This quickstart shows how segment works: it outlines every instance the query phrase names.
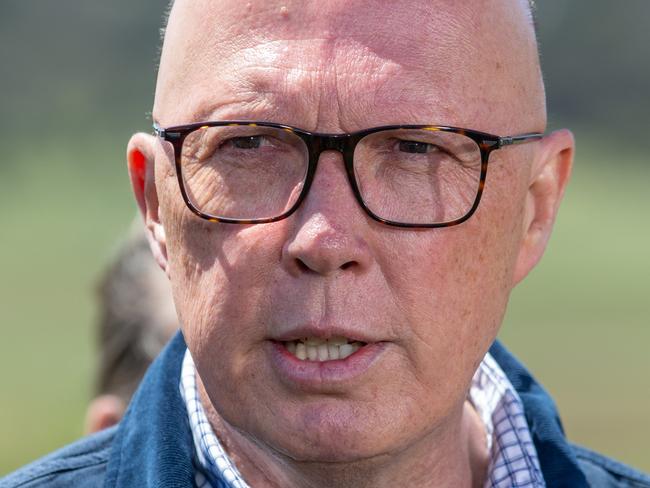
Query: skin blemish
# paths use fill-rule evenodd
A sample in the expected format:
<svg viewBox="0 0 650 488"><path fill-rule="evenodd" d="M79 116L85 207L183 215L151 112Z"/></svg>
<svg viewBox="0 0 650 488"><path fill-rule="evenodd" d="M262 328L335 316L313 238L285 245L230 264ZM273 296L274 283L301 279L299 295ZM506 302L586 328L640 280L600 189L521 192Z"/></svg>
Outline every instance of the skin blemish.
<svg viewBox="0 0 650 488"><path fill-rule="evenodd" d="M288 18L289 14L288 9L286 6L282 6L280 9L280 16L285 19Z"/></svg>

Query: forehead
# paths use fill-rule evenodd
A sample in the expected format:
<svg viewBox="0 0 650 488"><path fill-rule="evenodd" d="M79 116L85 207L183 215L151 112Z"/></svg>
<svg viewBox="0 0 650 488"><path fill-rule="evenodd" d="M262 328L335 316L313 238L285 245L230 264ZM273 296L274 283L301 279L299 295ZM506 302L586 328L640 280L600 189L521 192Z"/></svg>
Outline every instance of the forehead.
<svg viewBox="0 0 650 488"><path fill-rule="evenodd" d="M321 131L354 130L372 125L396 123L442 123L492 131L512 125L511 111L526 115L522 94L535 91L535 60L531 58L527 44L535 44L526 21L526 10L517 2L499 1L485 2L419 1L252 2L200 0L177 0L171 15L161 61L154 116L164 125L211 119L246 118L272 120ZM511 52L504 47L514 39L521 40L518 50Z"/></svg>

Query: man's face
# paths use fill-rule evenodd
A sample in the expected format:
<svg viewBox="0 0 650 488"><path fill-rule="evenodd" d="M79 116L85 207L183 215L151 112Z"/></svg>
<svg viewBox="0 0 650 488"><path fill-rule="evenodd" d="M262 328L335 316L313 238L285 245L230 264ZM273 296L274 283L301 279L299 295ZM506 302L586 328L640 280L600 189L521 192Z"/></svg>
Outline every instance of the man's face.
<svg viewBox="0 0 650 488"><path fill-rule="evenodd" d="M298 460L352 460L401 451L435 432L445 435L458 418L471 377L498 331L512 285L528 271L517 266L524 235L531 163L536 157L537 143L493 152L483 199L476 214L464 224L444 229L412 230L387 227L369 218L355 201L339 152L323 152L310 193L296 213L281 222L257 225L214 224L197 218L184 205L174 174L171 145L156 143L155 182L166 239L167 266L185 338L210 401L221 419L255 441ZM320 132L347 132L388 124L445 124L505 135L544 129L543 100L533 36L526 20L527 10L516 2L468 2L417 2L259 2L179 0L171 16L161 66L153 117L163 126L210 120L239 119L273 121ZM344 361L302 362L284 349L283 340L300 337L324 338L342 336L368 344Z"/></svg>

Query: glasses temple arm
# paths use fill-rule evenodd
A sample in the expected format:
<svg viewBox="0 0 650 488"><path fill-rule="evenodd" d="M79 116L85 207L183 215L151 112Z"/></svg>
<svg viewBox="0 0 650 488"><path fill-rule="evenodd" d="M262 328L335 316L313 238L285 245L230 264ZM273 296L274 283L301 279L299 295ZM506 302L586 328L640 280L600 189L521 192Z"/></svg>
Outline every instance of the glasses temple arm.
<svg viewBox="0 0 650 488"><path fill-rule="evenodd" d="M539 140L543 138L545 134L539 133L527 133L518 135L500 137L498 143L499 148L506 146L512 145L516 145L534 141L535 140Z"/></svg>
<svg viewBox="0 0 650 488"><path fill-rule="evenodd" d="M154 122L153 125L154 134L164 139L166 134L166 133L165 129L158 125L159 124Z"/></svg>

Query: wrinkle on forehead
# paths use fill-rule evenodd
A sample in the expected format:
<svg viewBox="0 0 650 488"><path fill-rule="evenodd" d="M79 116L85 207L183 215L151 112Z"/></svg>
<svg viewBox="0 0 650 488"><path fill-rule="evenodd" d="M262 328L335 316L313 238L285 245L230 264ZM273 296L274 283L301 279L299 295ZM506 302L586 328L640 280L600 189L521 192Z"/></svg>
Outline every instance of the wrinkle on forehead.
<svg viewBox="0 0 650 488"><path fill-rule="evenodd" d="M405 2L360 1L354 2L251 2L200 0L178 0L171 17L164 49L154 114L175 123L197 120L219 107L245 105L247 112L265 114L269 118L285 114L281 121L289 124L294 117L304 124L317 125L314 108L341 111L337 114L320 114L326 124L356 126L370 113L390 124L390 113L401 122L448 123L486 130L511 125L526 130L540 130L545 124L544 100L534 35L529 24L529 14L520 1L499 0L466 2L441 1L423 2L416 0ZM422 107L433 107L429 115ZM487 111L492 119L483 121ZM513 112L521 121L513 121Z"/></svg>
<svg viewBox="0 0 650 488"><path fill-rule="evenodd" d="M288 123L300 121L303 128L335 131L339 129L354 130L365 126L361 112L367 117L369 111L375 112L373 117L382 118L381 106L392 106L399 98L401 93L408 92L409 98L413 98L413 85L406 80L402 83L404 67L394 61L384 58L353 40L343 39L335 41L319 39L275 41L262 44L235 54L238 59L238 70L226 76L228 86L242 93L255 93L270 113L263 115L274 116L276 120Z"/></svg>

